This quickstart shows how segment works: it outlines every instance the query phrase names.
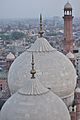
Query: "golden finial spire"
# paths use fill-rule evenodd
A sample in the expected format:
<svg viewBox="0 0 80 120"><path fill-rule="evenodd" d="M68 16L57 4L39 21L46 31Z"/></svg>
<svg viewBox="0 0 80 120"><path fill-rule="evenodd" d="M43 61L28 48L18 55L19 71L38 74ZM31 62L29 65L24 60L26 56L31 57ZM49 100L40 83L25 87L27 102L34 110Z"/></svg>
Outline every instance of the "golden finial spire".
<svg viewBox="0 0 80 120"><path fill-rule="evenodd" d="M36 77L34 76L36 72L36 70L34 68L34 57L32 52L32 64L31 62L32 66L32 70L30 72L32 75L31 79L32 77L32 79Z"/></svg>
<svg viewBox="0 0 80 120"><path fill-rule="evenodd" d="M42 27L42 14L40 14L40 31L39 32L41 38L43 34L44 33Z"/></svg>

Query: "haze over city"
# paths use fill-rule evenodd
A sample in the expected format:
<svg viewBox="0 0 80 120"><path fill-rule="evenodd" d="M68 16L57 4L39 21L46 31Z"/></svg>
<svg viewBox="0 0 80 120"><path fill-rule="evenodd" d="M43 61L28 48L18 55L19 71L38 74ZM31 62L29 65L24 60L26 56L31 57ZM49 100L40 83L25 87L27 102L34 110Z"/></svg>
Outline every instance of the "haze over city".
<svg viewBox="0 0 80 120"><path fill-rule="evenodd" d="M58 16L62 16L63 14L64 3L65 5L67 1L68 0L55 0L57 1L53 0L0 0L0 19L3 18L38 18L40 13L42 13L44 17L49 17ZM79 16L80 15L79 8L80 10L79 4L79 0L70 0L69 2L72 4L73 8L73 13L75 16Z"/></svg>

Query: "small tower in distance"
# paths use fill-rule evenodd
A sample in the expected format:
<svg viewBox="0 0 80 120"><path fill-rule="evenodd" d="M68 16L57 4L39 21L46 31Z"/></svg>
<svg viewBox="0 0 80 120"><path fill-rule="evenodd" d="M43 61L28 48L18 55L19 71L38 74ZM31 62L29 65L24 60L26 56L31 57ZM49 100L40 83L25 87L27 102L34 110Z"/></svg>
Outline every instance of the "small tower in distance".
<svg viewBox="0 0 80 120"><path fill-rule="evenodd" d="M64 22L64 51L67 55L68 52L73 52L73 36L72 23L73 19L72 12L72 7L70 3L68 1L64 7L64 18L63 16Z"/></svg>
<svg viewBox="0 0 80 120"><path fill-rule="evenodd" d="M15 59L15 55L14 54L10 52L7 56L6 59L6 67L8 71L11 65Z"/></svg>

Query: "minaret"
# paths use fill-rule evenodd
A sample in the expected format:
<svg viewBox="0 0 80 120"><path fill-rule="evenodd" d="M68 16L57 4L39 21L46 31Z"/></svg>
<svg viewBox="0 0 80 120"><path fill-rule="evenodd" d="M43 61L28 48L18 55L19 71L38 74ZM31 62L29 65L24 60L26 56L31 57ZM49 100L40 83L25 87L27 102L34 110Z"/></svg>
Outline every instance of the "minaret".
<svg viewBox="0 0 80 120"><path fill-rule="evenodd" d="M67 55L68 52L73 52L73 36L72 23L73 18L72 13L72 7L70 3L68 1L64 7L64 15L63 20L64 18L64 51Z"/></svg>

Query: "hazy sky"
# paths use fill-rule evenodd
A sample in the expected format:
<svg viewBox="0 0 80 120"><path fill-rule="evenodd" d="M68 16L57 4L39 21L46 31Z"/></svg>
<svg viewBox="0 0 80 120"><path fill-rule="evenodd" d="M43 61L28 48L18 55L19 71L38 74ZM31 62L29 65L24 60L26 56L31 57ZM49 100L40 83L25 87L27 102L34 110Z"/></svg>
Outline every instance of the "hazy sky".
<svg viewBox="0 0 80 120"><path fill-rule="evenodd" d="M63 10L64 6L67 1L71 1L69 2L72 4L73 8L73 13L75 16L79 16L80 14L80 8L79 3L80 5L80 0L0 0L0 18L32 18L36 17L38 18L40 13L42 13L44 17L60 16L64 15L63 14Z"/></svg>

